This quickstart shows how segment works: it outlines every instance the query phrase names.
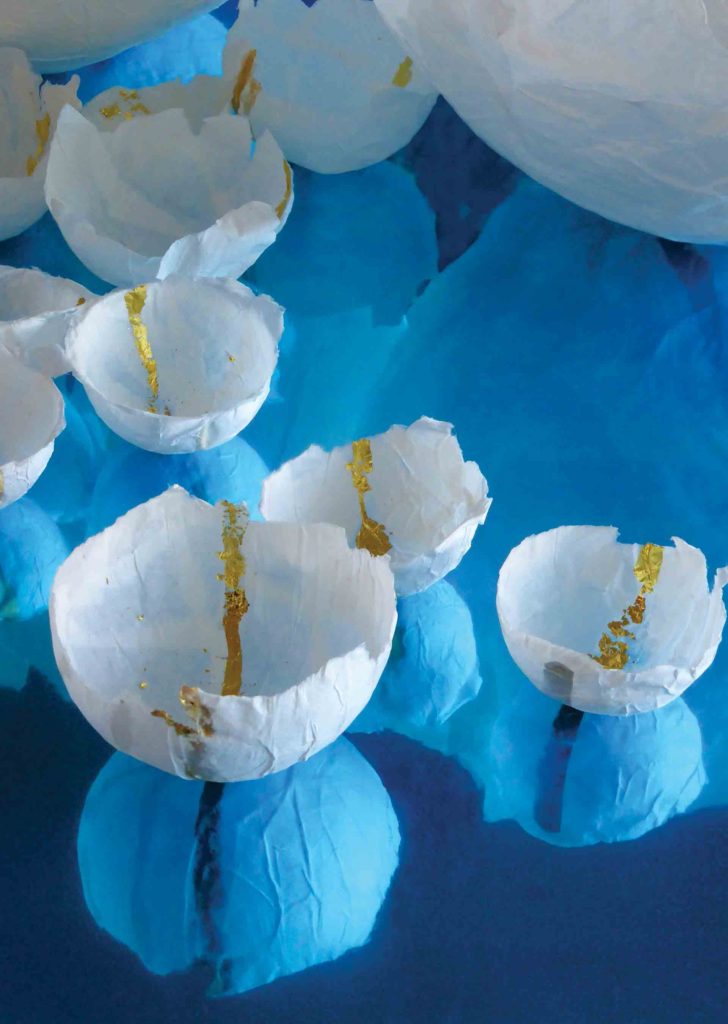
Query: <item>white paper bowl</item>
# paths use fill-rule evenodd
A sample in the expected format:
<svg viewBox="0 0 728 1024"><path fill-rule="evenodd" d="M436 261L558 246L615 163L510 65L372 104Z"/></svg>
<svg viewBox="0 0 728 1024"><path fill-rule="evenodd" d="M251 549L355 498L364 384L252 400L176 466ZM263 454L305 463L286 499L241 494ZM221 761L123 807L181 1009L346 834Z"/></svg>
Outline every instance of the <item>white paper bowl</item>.
<svg viewBox="0 0 728 1024"><path fill-rule="evenodd" d="M33 369L47 376L54 377L68 372L70 368L65 355L65 338L71 321L85 303L95 298L94 294L75 282L68 279L49 275L39 270L0 266L0 345Z"/></svg>
<svg viewBox="0 0 728 1024"><path fill-rule="evenodd" d="M239 18L230 31L224 54L224 71L236 98L235 106L250 117L256 132L268 127L273 132L287 158L316 172L335 173L355 170L381 161L408 143L426 119L438 94L419 66L413 64L381 18L374 4L357 0L319 0L313 5L285 0L241 0Z"/></svg>
<svg viewBox="0 0 728 1024"><path fill-rule="evenodd" d="M713 663L726 617L721 591L728 578L728 569L719 569L712 592L708 589L706 562L701 551L674 537L674 547L664 547L653 590L644 591L635 571L643 549L639 544L619 544L615 527L572 526L559 528L529 537L511 551L500 571L497 592L497 607L503 634L513 659L536 687L555 699L581 710L601 714L624 715L655 710L679 696ZM627 658L622 667L607 668L608 661L621 662L620 643ZM641 594L642 621L631 611ZM633 634L634 639L619 632L619 627Z"/></svg>
<svg viewBox="0 0 728 1024"><path fill-rule="evenodd" d="M77 111L67 108L61 114L50 152L46 182L47 203L71 249L96 276L123 287L180 272L186 276L239 277L275 239L289 212L292 201L292 171L269 132L253 143L247 119L224 115L206 119L196 133L181 109L123 119L114 131L102 131Z"/></svg>
<svg viewBox="0 0 728 1024"><path fill-rule="evenodd" d="M26 51L37 69L44 72L58 72L72 69L101 60L162 32L175 22L217 7L218 0L129 0L123 3L113 0L78 0L3 0L0 28L0 42L20 47Z"/></svg>
<svg viewBox="0 0 728 1024"><path fill-rule="evenodd" d="M387 561L348 548L343 531L333 526L250 523L236 545L229 506L210 506L177 487L122 516L114 525L76 549L57 573L51 596L50 613L55 657L69 693L87 719L114 747L176 775L222 782L260 777L310 757L341 734L368 701L388 658L397 615L392 577ZM236 626L230 614L232 568L231 545L246 562L236 586L250 605ZM228 684L236 664L236 636L242 649L242 684L238 696Z"/></svg>
<svg viewBox="0 0 728 1024"><path fill-rule="evenodd" d="M363 496L367 515L386 537L398 595L403 596L424 590L455 568L469 548L476 528L484 522L492 499L488 497L486 481L475 462L465 462L450 424L423 417L408 427L392 426L386 433L369 438L373 468L366 476L369 489ZM360 499L349 465L353 459L353 445L340 446L328 452L314 445L272 474L263 484L261 511L266 520L297 522L331 522L345 527L350 544L363 544Z"/></svg>
<svg viewBox="0 0 728 1024"><path fill-rule="evenodd" d="M41 77L33 72L23 51L12 47L0 46L0 240L12 237L24 231L42 216L46 209L44 190L49 144L60 109L66 103L78 104L76 93L79 80L76 75L64 87L42 82ZM8 16L3 8L0 18L4 25ZM4 40L0 27L0 42Z"/></svg>
<svg viewBox="0 0 728 1024"><path fill-rule="evenodd" d="M567 0L376 0L379 11L455 110L481 138L531 176L576 203L612 219L658 235L683 241L728 242L728 185L724 171L728 157L724 87L728 41L728 6L724 0L613 0L601 3Z"/></svg>
<svg viewBox="0 0 728 1024"><path fill-rule="evenodd" d="M65 426L63 397L52 381L27 367L4 350L0 348L0 509L21 498L34 484L45 468L52 454L55 440Z"/></svg>
<svg viewBox="0 0 728 1024"><path fill-rule="evenodd" d="M266 399L277 360L277 345L283 329L283 311L267 296L258 296L237 281L218 279L190 279L174 276L129 290L112 292L78 315L67 336L67 356L75 376L82 382L89 398L102 421L126 440L148 451L182 454L223 444L248 425Z"/></svg>

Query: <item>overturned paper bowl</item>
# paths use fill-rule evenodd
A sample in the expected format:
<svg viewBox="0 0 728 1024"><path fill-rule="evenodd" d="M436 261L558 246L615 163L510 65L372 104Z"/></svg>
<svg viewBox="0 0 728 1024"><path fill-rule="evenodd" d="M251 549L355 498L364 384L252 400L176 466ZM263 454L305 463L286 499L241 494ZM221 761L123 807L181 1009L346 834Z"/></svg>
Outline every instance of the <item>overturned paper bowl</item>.
<svg viewBox="0 0 728 1024"><path fill-rule="evenodd" d="M721 591L728 578L727 569L718 570L712 591L708 589L706 562L701 551L674 537L674 547L617 543L618 531L612 527L561 527L529 537L511 551L500 572L497 591L497 608L506 644L516 663L536 687L555 699L580 710L602 714L624 715L655 710L679 696L711 665L720 642L726 617Z"/></svg>
<svg viewBox="0 0 728 1024"><path fill-rule="evenodd" d="M48 156L48 144L54 129L59 110L66 103L77 104L76 93L79 78L75 77L66 85L60 86L42 82L41 77L33 72L23 51L12 47L0 47L0 240L12 237L24 231L42 216L46 209L44 186ZM7 13L3 10L3 26L7 21ZM6 35L0 28L0 39Z"/></svg>
<svg viewBox="0 0 728 1024"><path fill-rule="evenodd" d="M54 648L59 668L71 696L87 719L113 746L159 768L184 777L224 782L261 777L308 758L340 735L368 701L389 655L396 617L393 582L388 562L349 548L342 530L329 525L246 523L244 508L223 503L213 507L176 487L126 514L111 527L76 549L57 573L49 605Z"/></svg>
<svg viewBox="0 0 728 1024"><path fill-rule="evenodd" d="M355 170L382 161L408 143L424 122L437 99L437 92L419 66L409 58L382 19L374 4L357 0L319 0L314 4L284 0L241 0L239 18L230 31L224 54L224 73L233 87L233 107L249 116L256 131L268 128L273 132L288 159L317 172L337 173Z"/></svg>
<svg viewBox="0 0 728 1024"><path fill-rule="evenodd" d="M287 463L264 482L260 511L268 521L329 522L345 527L349 542L376 555L390 555L398 595L403 596L424 590L456 567L470 546L477 526L483 524L492 500L488 497L486 481L475 462L465 462L450 424L423 417L408 427L394 426L381 435L362 439L327 452L316 445Z"/></svg>
<svg viewBox="0 0 728 1024"><path fill-rule="evenodd" d="M269 132L253 142L247 119L223 115L206 119L196 133L182 110L172 109L123 120L114 131L102 131L77 111L67 108L61 114L50 151L45 194L51 212L71 249L95 275L118 286L127 286L174 274L238 278L275 239L288 214L292 200L292 171Z"/></svg>
<svg viewBox="0 0 728 1024"><path fill-rule="evenodd" d="M66 373L70 368L65 355L65 339L71 320L85 303L96 297L89 291L72 280L47 274L39 270L0 266L0 345L32 368L47 376L55 377Z"/></svg>
<svg viewBox="0 0 728 1024"><path fill-rule="evenodd" d="M278 354L277 344L283 329L283 310L268 297L258 296L237 281L218 279L187 279L175 276L127 290L110 293L78 316L67 336L67 356L75 376L81 381L94 408L109 427L132 444L158 453L184 453L210 448L226 442L249 424L267 397Z"/></svg>
<svg viewBox="0 0 728 1024"><path fill-rule="evenodd" d="M45 468L52 454L55 440L65 426L63 397L52 381L27 367L4 350L0 348L0 509L23 496L35 483Z"/></svg>

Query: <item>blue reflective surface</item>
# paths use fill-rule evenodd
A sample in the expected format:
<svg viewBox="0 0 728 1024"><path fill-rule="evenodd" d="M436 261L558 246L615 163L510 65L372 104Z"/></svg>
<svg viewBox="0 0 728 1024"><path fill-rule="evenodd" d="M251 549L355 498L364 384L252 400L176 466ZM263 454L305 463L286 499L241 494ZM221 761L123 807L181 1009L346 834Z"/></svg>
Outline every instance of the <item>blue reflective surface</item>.
<svg viewBox="0 0 728 1024"><path fill-rule="evenodd" d="M522 177L477 141L441 101L416 140L387 165L333 179L299 173L295 210L281 238L249 274L250 281L290 307L272 396L242 437L211 453L166 459L132 449L101 426L78 385L65 381L69 425L44 476L28 497L0 514L0 770L0 967L2 1024L224 1024L230 1022L502 1024L718 1024L725 1021L728 839L728 645L683 699L653 714L626 720L567 715L522 678L505 651L495 612L496 574L509 549L528 533L567 523L616 524L624 540L664 542L674 533L703 549L712 568L728 562L728 423L725 316L728 309L728 258L724 252L667 244L585 213ZM348 737L310 763L263 782L213 788L169 778L110 751L69 702L52 663L46 606L52 572L69 547L174 481L209 499L256 500L264 474L314 441L330 446L426 414L453 421L466 456L481 463L495 503L459 570L423 596L402 600L393 656L376 694ZM49 218L0 247L0 262L36 266L105 289L77 264Z"/></svg>

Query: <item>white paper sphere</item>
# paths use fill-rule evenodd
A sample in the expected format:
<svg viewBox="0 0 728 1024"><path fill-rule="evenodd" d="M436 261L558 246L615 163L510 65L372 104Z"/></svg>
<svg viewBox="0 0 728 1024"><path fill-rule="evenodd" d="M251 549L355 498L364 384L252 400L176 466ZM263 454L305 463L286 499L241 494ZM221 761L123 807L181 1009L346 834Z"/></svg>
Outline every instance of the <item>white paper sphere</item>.
<svg viewBox="0 0 728 1024"><path fill-rule="evenodd" d="M120 287L174 274L238 278L274 240L286 218L292 202L292 172L269 132L257 139L253 148L248 120L225 115L207 118L196 133L181 109L124 119L114 131L102 131L77 111L67 108L61 114L50 152L46 182L47 203L71 249L95 275Z"/></svg>
<svg viewBox="0 0 728 1024"><path fill-rule="evenodd" d="M368 701L389 656L396 615L393 581L387 561L348 548L343 530L333 526L256 523L234 526L229 505L211 506L176 487L126 514L108 529L76 549L57 573L49 607L57 664L72 698L93 726L116 748L179 776L228 781L260 777L308 758L340 735ZM240 556L245 561L234 588L229 575ZM229 676L237 671L236 686L229 687ZM230 611L238 607L237 624Z"/></svg>
<svg viewBox="0 0 728 1024"><path fill-rule="evenodd" d="M70 368L65 356L65 338L71 321L83 305L95 297L90 291L73 281L47 274L39 270L0 266L0 345L32 368L47 376L54 377L66 373Z"/></svg>
<svg viewBox="0 0 728 1024"><path fill-rule="evenodd" d="M423 417L408 427L394 426L384 433L368 439L373 469L365 474L368 488L363 497L367 517L378 534L374 544L377 554L389 554L399 596L424 590L455 568L469 548L477 526L483 524L492 500L488 497L486 481L475 462L465 462L450 424ZM346 529L350 544L373 546L362 537L364 523L359 495L350 466L354 458L354 443L327 452L315 445L271 475L264 483L260 507L264 518L274 521L337 523Z"/></svg>
<svg viewBox="0 0 728 1024"><path fill-rule="evenodd" d="M318 0L312 5L292 0L241 0L239 18L229 33L224 55L224 73L233 86L238 82L235 105L250 116L255 130L271 129L288 159L312 170L325 173L352 171L383 160L409 142L431 111L438 94L417 63L408 58L370 0Z"/></svg>
<svg viewBox="0 0 728 1024"><path fill-rule="evenodd" d="M52 454L55 440L65 426L63 397L52 381L27 367L0 347L0 509L20 498L31 488L45 468Z"/></svg>
<svg viewBox="0 0 728 1024"><path fill-rule="evenodd" d="M45 83L33 72L23 51L12 47L0 46L0 240L12 237L24 231L39 219L46 210L44 187L50 141L60 109L67 102L79 106L76 96L79 79L75 75L67 85L59 86ZM0 14L0 27L5 23L7 16L4 10Z"/></svg>
<svg viewBox="0 0 728 1024"><path fill-rule="evenodd" d="M728 40L728 12L724 0L618 0L608 3L565 0L376 0L379 11L458 113L481 138L531 176L580 205L612 219L662 236L687 241L728 242L728 186L725 175L728 145L724 89Z"/></svg>
<svg viewBox="0 0 728 1024"><path fill-rule="evenodd" d="M164 31L175 22L218 6L218 0L139 0L96 0L90 5L88 0L3 0L0 22L0 43L20 47L26 51L37 69L44 72L56 72L69 70L98 61Z"/></svg>
<svg viewBox="0 0 728 1024"><path fill-rule="evenodd" d="M113 431L141 448L161 453L188 452L210 448L227 441L249 424L267 397L278 354L277 344L283 330L283 310L267 296L257 296L240 282L221 279L187 279L176 275L130 290L110 293L76 317L67 337L67 359L99 415Z"/></svg>
<svg viewBox="0 0 728 1024"><path fill-rule="evenodd" d="M555 699L584 711L617 716L655 710L677 697L712 664L727 617L721 593L728 577L728 570L719 569L713 590L708 590L706 562L701 551L674 537L674 547L662 548L653 591L644 591L636 574L643 548L639 545L617 543L618 531L612 527L573 526L559 528L529 537L511 551L501 569L497 591L497 607L503 634L513 659L536 687ZM608 667L609 661L622 667Z"/></svg>

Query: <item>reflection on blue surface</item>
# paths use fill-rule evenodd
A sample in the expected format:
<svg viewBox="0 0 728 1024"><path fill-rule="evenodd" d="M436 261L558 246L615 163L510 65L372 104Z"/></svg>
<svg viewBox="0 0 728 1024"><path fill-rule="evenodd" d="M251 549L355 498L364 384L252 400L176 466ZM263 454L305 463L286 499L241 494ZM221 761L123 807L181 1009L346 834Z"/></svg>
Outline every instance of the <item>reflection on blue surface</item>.
<svg viewBox="0 0 728 1024"><path fill-rule="evenodd" d="M310 761L259 781L225 785L182 781L116 753L97 777L86 799L78 836L78 857L85 898L97 923L134 951L150 971L161 974L182 970L200 959L215 967L211 995L240 993L339 956L367 942L398 862L399 828L390 800L375 771L348 741L343 738Z"/></svg>

